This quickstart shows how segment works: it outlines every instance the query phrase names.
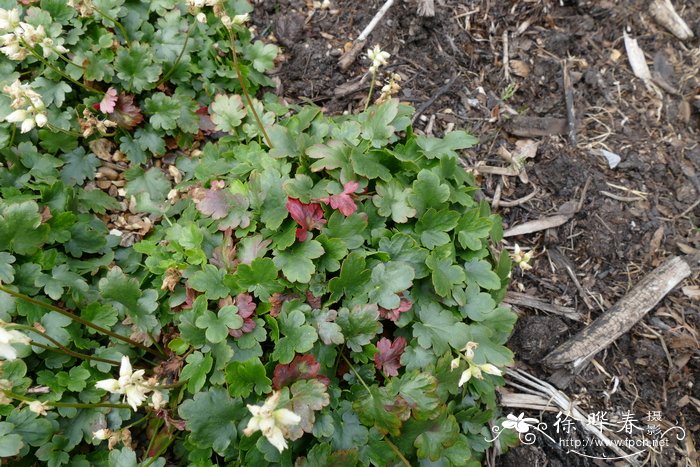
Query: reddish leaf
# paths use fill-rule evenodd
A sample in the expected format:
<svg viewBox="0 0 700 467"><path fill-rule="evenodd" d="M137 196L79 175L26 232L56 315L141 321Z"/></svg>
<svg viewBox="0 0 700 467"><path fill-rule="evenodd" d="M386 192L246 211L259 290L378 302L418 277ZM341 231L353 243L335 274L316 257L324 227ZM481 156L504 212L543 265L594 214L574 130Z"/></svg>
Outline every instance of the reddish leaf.
<svg viewBox="0 0 700 467"><path fill-rule="evenodd" d="M198 188L193 191L193 199L197 208L200 212L217 220L225 218L230 212L232 205L240 201L241 195L235 195L227 190L222 190L215 186L211 189Z"/></svg>
<svg viewBox="0 0 700 467"><path fill-rule="evenodd" d="M392 309L386 309L379 306L379 314L382 319L388 319L395 322L399 319L401 313L405 312L411 309L413 303L409 300L401 298L399 307Z"/></svg>
<svg viewBox="0 0 700 467"><path fill-rule="evenodd" d="M316 229L320 229L326 222L323 211L320 205L316 203L307 204L303 203L296 199L292 198L288 198L286 207L291 216L300 226L296 231L296 238L300 241L305 241L309 230Z"/></svg>
<svg viewBox="0 0 700 467"><path fill-rule="evenodd" d="M235 303L238 309L238 313L244 321L242 327L238 329L229 329L229 335L233 337L239 337L245 334L253 331L256 327L256 322L251 317L255 312L257 305L254 303L251 295L246 293L240 293L236 298Z"/></svg>
<svg viewBox="0 0 700 467"><path fill-rule="evenodd" d="M317 310L321 308L321 305L322 301L321 297L317 297L309 290L306 291L306 296L307 302L313 309Z"/></svg>
<svg viewBox="0 0 700 467"><path fill-rule="evenodd" d="M111 86L106 92L103 97L99 105L99 110L104 113L110 113L114 111L117 100L117 90Z"/></svg>
<svg viewBox="0 0 700 467"><path fill-rule="evenodd" d="M320 363L316 361L313 355L296 355L290 364L285 365L279 364L274 368L273 384L274 388L278 390L299 380L316 379L327 386L331 383L327 377L318 374L320 370Z"/></svg>
<svg viewBox="0 0 700 467"><path fill-rule="evenodd" d="M126 129L131 129L140 124L143 120L143 116L141 113L139 108L133 104L134 100L134 95L120 94L117 97L113 112L109 112L109 119L115 122L120 127Z"/></svg>
<svg viewBox="0 0 700 467"><path fill-rule="evenodd" d="M299 295L294 293L288 294L279 293L275 293L270 297L269 302L271 305L270 316L274 317L278 316L281 310L283 303L287 301L299 298Z"/></svg>
<svg viewBox="0 0 700 467"><path fill-rule="evenodd" d="M339 210L345 217L352 215L357 210L357 206L352 196L359 186L359 182L351 181L345 184L342 193L330 196L326 198L318 199L325 204L330 204L331 208Z"/></svg>
<svg viewBox="0 0 700 467"><path fill-rule="evenodd" d="M387 376L398 376L398 369L401 367L400 358L405 349L407 342L403 337L396 338L393 343L389 339L382 337L377 344L377 352L374 357L375 367L381 371Z"/></svg>

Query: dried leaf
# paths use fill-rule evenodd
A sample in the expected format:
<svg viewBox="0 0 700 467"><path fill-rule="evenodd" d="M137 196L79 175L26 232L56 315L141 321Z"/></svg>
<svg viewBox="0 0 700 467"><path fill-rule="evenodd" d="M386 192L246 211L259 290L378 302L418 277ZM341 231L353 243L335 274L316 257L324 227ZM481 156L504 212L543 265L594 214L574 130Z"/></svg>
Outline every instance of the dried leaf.
<svg viewBox="0 0 700 467"><path fill-rule="evenodd" d="M313 355L297 355L290 363L285 365L279 364L274 368L273 384L274 388L278 390L295 382L301 380L314 379L318 380L328 387L330 380L323 375L319 375L320 368L320 364Z"/></svg>

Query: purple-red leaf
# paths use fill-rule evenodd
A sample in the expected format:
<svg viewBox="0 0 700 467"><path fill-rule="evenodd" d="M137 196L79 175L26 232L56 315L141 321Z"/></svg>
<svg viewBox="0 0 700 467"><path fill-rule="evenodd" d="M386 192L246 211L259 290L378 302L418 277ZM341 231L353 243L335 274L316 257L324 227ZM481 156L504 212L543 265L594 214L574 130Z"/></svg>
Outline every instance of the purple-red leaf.
<svg viewBox="0 0 700 467"><path fill-rule="evenodd" d="M412 301L402 298L398 307L394 309L387 309L380 307L378 308L380 317L383 319L388 319L395 322L400 318L400 314L410 310L412 306Z"/></svg>
<svg viewBox="0 0 700 467"><path fill-rule="evenodd" d="M315 229L320 229L326 222L323 211L320 205L316 203L307 204L293 198L288 198L286 207L292 218L299 226L296 231L296 238L300 241L305 241L310 230Z"/></svg>
<svg viewBox="0 0 700 467"><path fill-rule="evenodd" d="M252 332L256 327L256 323L252 318L257 306L253 301L253 297L247 293L241 293L236 296L235 303L238 309L238 314L244 321L242 326L238 329L229 329L229 335L233 337L239 337L244 334Z"/></svg>
<svg viewBox="0 0 700 467"><path fill-rule="evenodd" d="M193 199L197 208L200 212L217 220L225 218L229 213L233 204L237 201L236 196L227 190L218 189L215 185L212 189L197 188L193 193Z"/></svg>
<svg viewBox="0 0 700 467"><path fill-rule="evenodd" d="M134 105L134 95L121 94L117 96L113 111L108 114L110 120L115 122L121 128L130 130L140 124L143 120L143 116L141 113L140 108Z"/></svg>
<svg viewBox="0 0 700 467"><path fill-rule="evenodd" d="M387 376L398 376L398 369L401 367L400 358L405 349L407 342L403 337L396 338L393 343L388 339L384 337L377 342L377 352L374 357L375 367L381 371Z"/></svg>
<svg viewBox="0 0 700 467"><path fill-rule="evenodd" d="M316 361L313 355L296 355L292 362L286 365L278 364L274 370L274 375L272 380L274 388L278 390L299 380L316 379L327 386L331 383L327 377L318 374L320 370L320 363Z"/></svg>
<svg viewBox="0 0 700 467"><path fill-rule="evenodd" d="M357 210L357 206L352 196L359 186L359 183L354 181L349 181L344 185L342 193L319 199L319 201L325 204L329 204L331 208L339 210L345 217L352 215Z"/></svg>

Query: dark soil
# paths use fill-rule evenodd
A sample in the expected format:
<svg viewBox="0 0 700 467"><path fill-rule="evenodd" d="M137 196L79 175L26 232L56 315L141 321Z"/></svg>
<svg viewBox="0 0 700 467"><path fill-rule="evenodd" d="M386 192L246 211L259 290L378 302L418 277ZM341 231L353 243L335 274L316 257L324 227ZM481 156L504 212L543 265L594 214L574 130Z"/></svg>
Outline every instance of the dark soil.
<svg viewBox="0 0 700 467"><path fill-rule="evenodd" d="M422 131L439 135L453 128L463 128L480 137L481 144L464 154L465 166L479 174L483 193L502 217L506 228L556 213L566 202L579 200L588 181L581 210L563 226L506 240L536 252L532 270L513 273L512 288L549 302L575 308L583 318L580 322L524 307L514 307L521 317L510 343L520 368L546 381L552 372L541 365L542 357L606 311L643 277L670 256L693 253L700 249L700 75L700 2L676 0L672 1L696 37L683 43L653 21L646 0L552 1L435 0L436 14L431 19L417 16L417 1L397 0L367 41L367 47L378 44L392 55L382 73L398 73L402 78L399 98L422 111L415 125ZM650 452L646 461L653 465L691 465L696 462L700 417L699 345L700 303L677 288L561 390L587 412L632 413L640 420L651 411L660 411L665 424L686 428L689 438L659 452ZM345 73L338 68L338 59L385 1L332 0L331 10L311 10L311 3L300 0L257 1L255 22L260 35L273 35L285 53L277 73L280 94L292 102L314 102L330 113L362 109L369 87L368 60L361 55ZM495 460L497 465L613 465L603 461L574 456L555 444L539 442L532 446L522 446ZM651 92L632 72L625 49L623 30L639 42L658 82L664 85L659 93ZM536 156L525 163L525 176L499 176L478 169L482 165L508 167L504 155L515 154L528 133L539 144ZM575 145L567 136L562 60L566 61L572 83L577 121ZM618 154L622 162L612 170L599 150ZM696 270L681 286L699 285L700 275ZM536 190L535 196L525 202L512 203ZM579 282L577 287L563 265L568 265ZM533 121L531 117L553 117L563 120ZM508 63L504 63L505 34L508 42ZM526 117L525 130L513 118ZM587 455L602 456L605 452L584 450ZM539 417L540 412L526 411L526 416Z"/></svg>

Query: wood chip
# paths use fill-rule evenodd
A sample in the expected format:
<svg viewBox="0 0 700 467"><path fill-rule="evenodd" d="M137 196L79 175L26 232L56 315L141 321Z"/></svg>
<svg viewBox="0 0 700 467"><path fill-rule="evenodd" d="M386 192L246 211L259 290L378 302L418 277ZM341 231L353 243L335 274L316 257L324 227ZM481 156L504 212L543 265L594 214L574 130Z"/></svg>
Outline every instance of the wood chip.
<svg viewBox="0 0 700 467"><path fill-rule="evenodd" d="M687 40L693 38L693 33L684 20L679 16L670 0L655 0L650 3L649 10L652 17L680 40Z"/></svg>
<svg viewBox="0 0 700 467"><path fill-rule="evenodd" d="M520 116L514 118L506 123L505 128L507 132L517 136L526 137L539 137L544 136L566 134L568 129L567 119L548 117L534 117Z"/></svg>
<svg viewBox="0 0 700 467"><path fill-rule="evenodd" d="M688 257L673 256L647 275L629 292L613 306L575 336L555 349L544 358L544 364L552 368L567 367L576 374L600 351L604 349L638 322L666 296L674 287L691 274L693 269L697 268L700 263L700 254Z"/></svg>
<svg viewBox="0 0 700 467"><path fill-rule="evenodd" d="M569 215L558 215L547 217L532 221L527 222L506 230L503 234L504 237L510 237L519 235L523 235L560 226L567 222L573 215L573 213Z"/></svg>

